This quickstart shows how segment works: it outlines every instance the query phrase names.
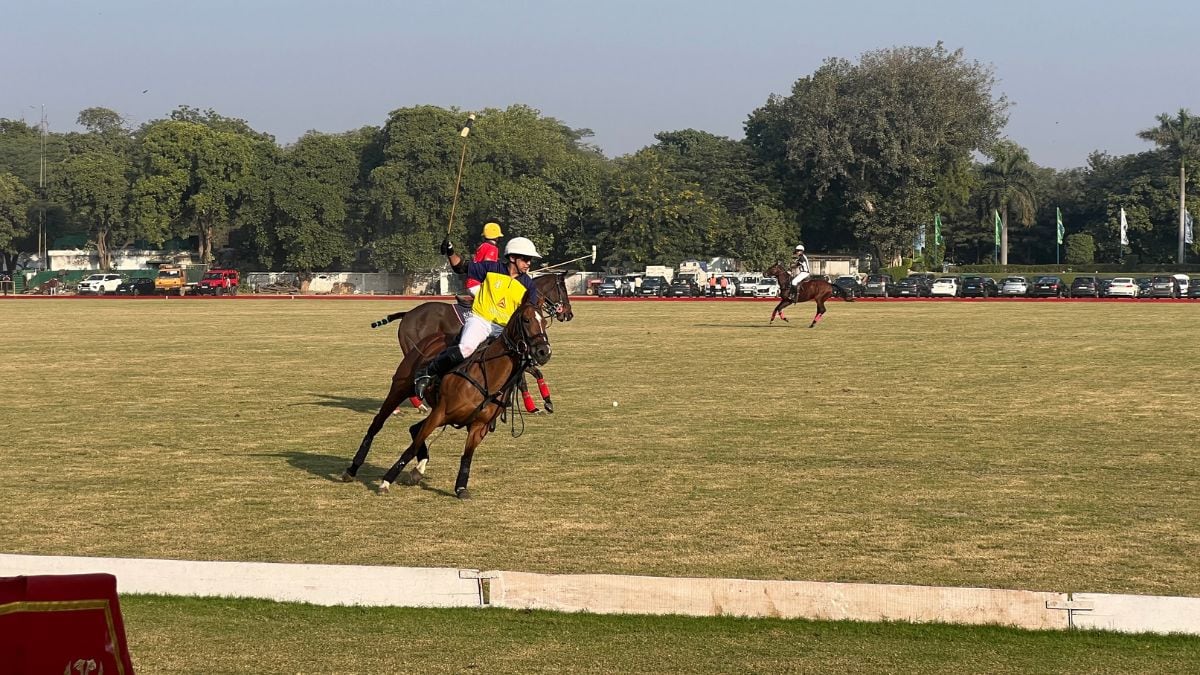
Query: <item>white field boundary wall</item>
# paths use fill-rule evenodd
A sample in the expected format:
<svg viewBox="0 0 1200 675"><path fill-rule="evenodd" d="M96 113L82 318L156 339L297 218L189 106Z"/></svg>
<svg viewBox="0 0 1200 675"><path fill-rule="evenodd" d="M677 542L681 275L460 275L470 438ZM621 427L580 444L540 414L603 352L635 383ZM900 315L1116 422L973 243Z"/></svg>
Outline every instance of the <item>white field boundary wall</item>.
<svg viewBox="0 0 1200 675"><path fill-rule="evenodd" d="M895 585L701 578L674 578L610 575L557 575L469 569L128 559L0 554L0 576L107 572L116 576L120 593L253 598L324 605L431 607L494 607L594 613L795 618L829 620L930 622L975 625L991 624L1030 629L1101 629L1127 632L1200 634L1200 598Z"/></svg>

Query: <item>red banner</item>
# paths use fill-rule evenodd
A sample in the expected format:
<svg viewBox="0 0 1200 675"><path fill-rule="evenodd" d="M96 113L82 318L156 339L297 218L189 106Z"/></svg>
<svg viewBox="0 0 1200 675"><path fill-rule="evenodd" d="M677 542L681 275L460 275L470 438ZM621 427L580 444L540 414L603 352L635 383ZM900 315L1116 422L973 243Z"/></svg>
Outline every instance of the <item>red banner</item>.
<svg viewBox="0 0 1200 675"><path fill-rule="evenodd" d="M107 574L0 577L0 675L19 674L82 675L133 675L133 670L127 646L116 590L116 577Z"/></svg>

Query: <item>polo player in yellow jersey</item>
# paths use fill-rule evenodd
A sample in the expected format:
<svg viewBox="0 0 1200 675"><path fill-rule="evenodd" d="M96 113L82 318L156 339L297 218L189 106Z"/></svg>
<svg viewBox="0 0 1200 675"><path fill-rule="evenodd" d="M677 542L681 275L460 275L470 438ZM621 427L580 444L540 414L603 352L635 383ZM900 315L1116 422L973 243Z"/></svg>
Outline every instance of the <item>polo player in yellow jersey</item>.
<svg viewBox="0 0 1200 675"><path fill-rule="evenodd" d="M487 338L499 336L518 306L525 300L536 305L538 300L536 287L528 272L533 259L541 257L531 240L523 237L514 237L505 246L503 261L483 261L471 263L468 270L468 285L477 285L479 289L474 298L471 315L466 321L457 344L449 346L416 372L414 379L415 396L420 399L433 378L443 376L465 361Z"/></svg>

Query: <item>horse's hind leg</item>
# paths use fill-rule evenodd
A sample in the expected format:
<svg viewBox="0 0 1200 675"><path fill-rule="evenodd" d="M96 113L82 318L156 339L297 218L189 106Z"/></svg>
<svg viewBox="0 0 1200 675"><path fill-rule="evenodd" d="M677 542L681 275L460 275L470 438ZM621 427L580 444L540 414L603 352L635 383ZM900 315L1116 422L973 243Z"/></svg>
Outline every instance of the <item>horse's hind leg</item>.
<svg viewBox="0 0 1200 675"><path fill-rule="evenodd" d="M391 414L395 411L406 393L406 383L397 381L394 377L392 386L379 411L374 418L359 446L351 465L343 472L341 479L345 482L351 481L357 474L370 450L374 438L382 428Z"/></svg>
<svg viewBox="0 0 1200 675"><path fill-rule="evenodd" d="M459 499L466 500L472 498L467 488L474 452L488 432L489 426L487 422L474 422L468 429L468 435L455 484L455 494Z"/></svg>

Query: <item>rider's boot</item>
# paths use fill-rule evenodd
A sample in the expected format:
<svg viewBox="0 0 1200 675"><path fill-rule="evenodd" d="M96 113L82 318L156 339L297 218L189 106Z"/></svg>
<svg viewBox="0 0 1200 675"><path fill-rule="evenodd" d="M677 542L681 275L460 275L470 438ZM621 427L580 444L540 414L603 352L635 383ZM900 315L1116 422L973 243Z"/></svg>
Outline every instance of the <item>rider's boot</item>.
<svg viewBox="0 0 1200 675"><path fill-rule="evenodd" d="M414 376L414 396L423 400L425 391L434 378L443 376L465 360L458 345L453 345L445 349L425 365L418 369Z"/></svg>

